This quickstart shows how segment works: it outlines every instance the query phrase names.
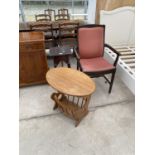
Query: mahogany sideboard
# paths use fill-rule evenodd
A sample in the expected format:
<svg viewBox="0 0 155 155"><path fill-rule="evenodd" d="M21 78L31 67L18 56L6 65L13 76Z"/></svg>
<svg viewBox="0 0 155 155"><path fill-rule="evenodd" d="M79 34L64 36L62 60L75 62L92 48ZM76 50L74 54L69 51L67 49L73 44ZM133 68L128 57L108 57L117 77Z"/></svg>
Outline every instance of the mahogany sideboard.
<svg viewBox="0 0 155 155"><path fill-rule="evenodd" d="M47 61L45 53L44 35L43 32L20 32L19 35L19 87L24 86L36 84L46 83L46 73L48 69Z"/></svg>

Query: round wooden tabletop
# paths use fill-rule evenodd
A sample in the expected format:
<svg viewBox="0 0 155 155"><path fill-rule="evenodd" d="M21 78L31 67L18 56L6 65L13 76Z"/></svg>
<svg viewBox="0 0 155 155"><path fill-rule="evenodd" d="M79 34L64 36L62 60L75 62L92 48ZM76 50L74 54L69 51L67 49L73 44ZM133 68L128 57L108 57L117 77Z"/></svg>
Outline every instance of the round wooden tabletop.
<svg viewBox="0 0 155 155"><path fill-rule="evenodd" d="M75 96L86 96L92 94L95 90L95 84L93 80L90 77L83 73L74 69L64 67L61 67L57 68L51 69L47 72L46 77L48 84L58 91L65 94Z"/></svg>

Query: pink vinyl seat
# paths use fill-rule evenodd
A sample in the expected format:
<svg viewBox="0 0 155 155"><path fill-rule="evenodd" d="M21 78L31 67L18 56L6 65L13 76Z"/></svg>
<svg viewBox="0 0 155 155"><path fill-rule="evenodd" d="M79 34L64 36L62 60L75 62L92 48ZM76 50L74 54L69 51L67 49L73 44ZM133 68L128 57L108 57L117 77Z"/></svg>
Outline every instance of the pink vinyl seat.
<svg viewBox="0 0 155 155"><path fill-rule="evenodd" d="M95 25L94 24L90 25L78 26L77 37L78 46L75 50L74 49L77 60L77 69L79 69L93 78L94 77L98 77L103 76L110 85L109 89L109 93L111 92L114 79L115 75L117 62L119 57L119 53L113 48L109 45L104 43L105 41L105 25ZM104 49L105 47L108 48L113 51L117 55L115 60L114 63L114 64L109 63L104 57ZM108 79L105 75L106 74L111 74L111 80Z"/></svg>
<svg viewBox="0 0 155 155"><path fill-rule="evenodd" d="M115 66L114 66L107 61L103 58L102 57L98 57L96 58L86 59L82 59L81 58L80 63L82 67L82 70L85 72L98 72L102 71L111 70L115 68Z"/></svg>

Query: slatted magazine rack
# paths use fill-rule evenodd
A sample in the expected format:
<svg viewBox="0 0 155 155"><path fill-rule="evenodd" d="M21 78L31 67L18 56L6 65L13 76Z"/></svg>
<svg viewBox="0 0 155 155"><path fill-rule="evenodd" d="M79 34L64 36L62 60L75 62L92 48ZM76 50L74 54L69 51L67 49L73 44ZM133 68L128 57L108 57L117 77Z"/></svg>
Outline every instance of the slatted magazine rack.
<svg viewBox="0 0 155 155"><path fill-rule="evenodd" d="M54 110L57 108L62 111L65 115L75 120L76 122L75 126L79 126L78 125L82 119L83 118L88 114L88 106L90 101L91 95L94 92L95 88L95 84L92 80L91 78L90 78L85 74L81 72L74 69L62 67L60 67L58 68L51 69L47 72L46 77L47 81L51 87L52 87L58 92L56 92L51 95L51 99L53 99L55 104L53 108Z"/></svg>

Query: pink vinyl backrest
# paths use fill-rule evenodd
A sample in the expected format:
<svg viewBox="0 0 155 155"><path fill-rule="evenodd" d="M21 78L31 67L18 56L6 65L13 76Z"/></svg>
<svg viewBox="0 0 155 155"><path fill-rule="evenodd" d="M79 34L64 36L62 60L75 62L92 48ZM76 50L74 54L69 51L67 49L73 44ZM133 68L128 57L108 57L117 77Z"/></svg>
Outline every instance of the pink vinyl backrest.
<svg viewBox="0 0 155 155"><path fill-rule="evenodd" d="M104 27L92 27L90 28L84 27L78 29L78 42L79 52L80 58L85 59L90 58L94 58L103 56L104 48L104 38L105 34Z"/></svg>

